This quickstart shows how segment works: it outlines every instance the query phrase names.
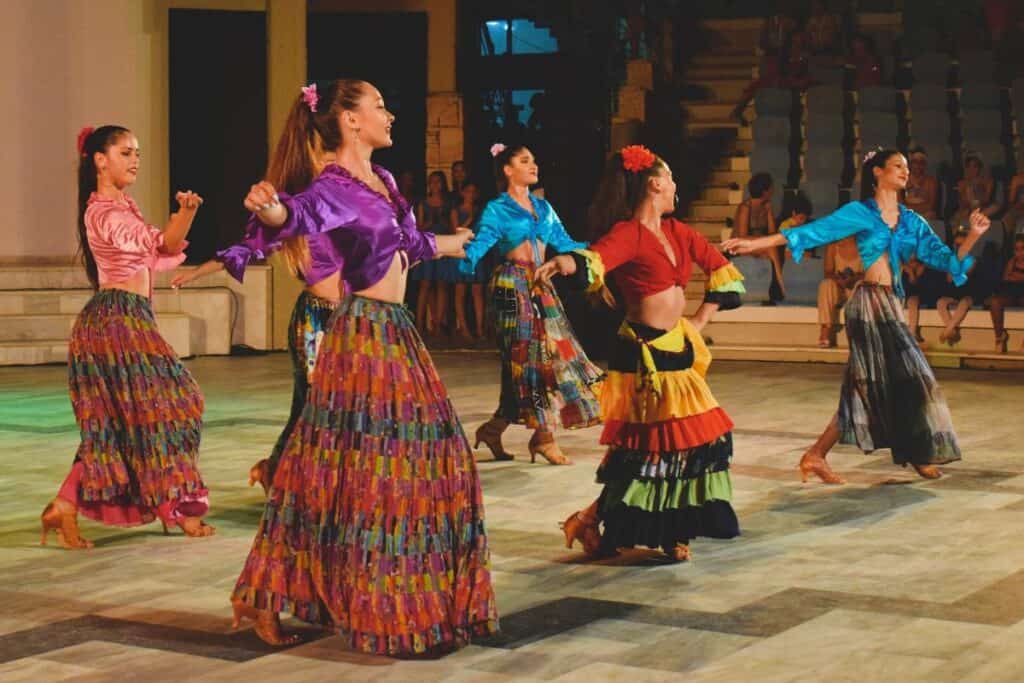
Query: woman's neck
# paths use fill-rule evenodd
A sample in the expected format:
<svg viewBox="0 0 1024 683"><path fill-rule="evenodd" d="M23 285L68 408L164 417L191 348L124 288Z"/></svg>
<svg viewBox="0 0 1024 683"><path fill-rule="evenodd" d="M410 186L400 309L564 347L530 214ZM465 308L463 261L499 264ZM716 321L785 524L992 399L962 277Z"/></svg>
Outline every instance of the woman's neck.
<svg viewBox="0 0 1024 683"><path fill-rule="evenodd" d="M357 142L350 144L344 144L335 151L335 163L348 171L357 178L370 178L374 174L371 159L373 150L370 146Z"/></svg>
<svg viewBox="0 0 1024 683"><path fill-rule="evenodd" d="M648 198L642 201L640 205L634 213L633 218L645 226L652 229L656 229L660 228L662 217L665 209L652 199Z"/></svg>
<svg viewBox="0 0 1024 683"><path fill-rule="evenodd" d="M529 188L525 185L518 185L510 184L507 190L508 195L521 203L529 203Z"/></svg>
<svg viewBox="0 0 1024 683"><path fill-rule="evenodd" d="M894 189L880 188L876 190L875 199L880 211L887 211L898 210L899 203L898 198L898 191Z"/></svg>
<svg viewBox="0 0 1024 683"><path fill-rule="evenodd" d="M111 199L120 200L124 198L124 188L116 185L108 180L102 178L98 180L96 192L100 196Z"/></svg>

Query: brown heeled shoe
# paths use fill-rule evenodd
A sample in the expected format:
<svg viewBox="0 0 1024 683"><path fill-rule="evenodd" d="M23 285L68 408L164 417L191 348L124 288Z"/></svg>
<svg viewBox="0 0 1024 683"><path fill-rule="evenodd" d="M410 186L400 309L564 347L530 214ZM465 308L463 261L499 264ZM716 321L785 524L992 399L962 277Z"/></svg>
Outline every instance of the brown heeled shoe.
<svg viewBox="0 0 1024 683"><path fill-rule="evenodd" d="M264 496L268 495L271 482L269 472L269 463L267 459L262 459L252 466L249 473L248 484L251 488L257 481L262 487L264 491Z"/></svg>
<svg viewBox="0 0 1024 683"><path fill-rule="evenodd" d="M845 480L834 472L824 458L811 458L805 453L798 466L801 474L801 479L802 483L806 483L811 474L817 476L823 483L831 485L837 485L844 484Z"/></svg>
<svg viewBox="0 0 1024 683"><path fill-rule="evenodd" d="M494 417L478 427L475 433L475 438L474 449L479 448L481 441L489 448L493 456L494 460L503 461L514 460L514 455L505 451L500 438L510 423L502 418Z"/></svg>
<svg viewBox="0 0 1024 683"><path fill-rule="evenodd" d="M925 479L932 479L932 480L941 478L943 474L937 466L933 465L922 465L911 463L910 464L919 476Z"/></svg>
<svg viewBox="0 0 1024 683"><path fill-rule="evenodd" d="M536 456L540 455L552 465L571 465L572 463L561 451L554 439L552 432L543 432L536 430L528 443L528 448L531 458L531 463L535 463Z"/></svg>
<svg viewBox="0 0 1024 683"><path fill-rule="evenodd" d="M77 507L69 501L60 498L56 498L45 507L40 519L42 528L41 545L46 546L49 530L55 530L61 546L66 549L87 549L93 547L93 543L80 535L77 523Z"/></svg>
<svg viewBox="0 0 1024 683"><path fill-rule="evenodd" d="M243 618L251 619L254 623L254 630L258 637L268 645L277 646L291 645L300 642L301 638L298 634L285 635L282 631L278 614L267 610L262 610L237 602L232 602L233 612L232 629L239 629Z"/></svg>
<svg viewBox="0 0 1024 683"><path fill-rule="evenodd" d="M575 540L579 540L583 548L584 553L590 556L598 556L602 553L600 548L601 538L599 527L599 522L595 519L589 521L583 515L582 511L576 511L564 521L559 524L560 529L564 532L566 543L566 548L571 549Z"/></svg>

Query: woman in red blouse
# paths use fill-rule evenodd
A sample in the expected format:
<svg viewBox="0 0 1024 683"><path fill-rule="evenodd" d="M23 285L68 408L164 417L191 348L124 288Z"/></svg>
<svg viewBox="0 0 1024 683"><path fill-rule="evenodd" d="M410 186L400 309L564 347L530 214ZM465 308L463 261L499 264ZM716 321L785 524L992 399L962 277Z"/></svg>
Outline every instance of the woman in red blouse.
<svg viewBox="0 0 1024 683"><path fill-rule="evenodd" d="M668 165L644 147L633 145L612 156L590 215L597 239L588 249L555 257L537 270L537 277L546 280L555 274L574 276L593 293L603 288L605 274L612 274L625 301L626 315L611 355L608 376L600 397L604 430L600 442L609 446L596 477L605 487L597 500L562 523L568 547L578 538L589 555L614 554L618 548L640 545L661 549L676 562L690 559L689 541L698 536L732 538L740 533L732 506L729 464L732 455L731 420L710 392L704 377L712 358L699 333L717 309L738 307L742 275L695 230L669 216L676 206L676 187ZM691 321L684 318L685 291L694 262L709 276L709 292Z"/></svg>

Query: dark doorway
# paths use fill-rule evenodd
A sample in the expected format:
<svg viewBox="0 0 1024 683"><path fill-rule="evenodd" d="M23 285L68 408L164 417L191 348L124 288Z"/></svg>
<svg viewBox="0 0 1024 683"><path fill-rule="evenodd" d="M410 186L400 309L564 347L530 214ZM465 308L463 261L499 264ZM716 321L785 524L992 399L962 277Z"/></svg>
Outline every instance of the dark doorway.
<svg viewBox="0 0 1024 683"><path fill-rule="evenodd" d="M374 161L388 169L397 177L402 170L414 171L419 187L424 183L425 156L427 77L427 18L425 13L354 13L315 12L308 15L307 26L308 72L310 80L330 80L340 78L355 78L369 81L381 91L387 107L396 117L393 133L394 147L375 152Z"/></svg>
<svg viewBox="0 0 1024 683"><path fill-rule="evenodd" d="M171 208L176 211L175 191L191 189L203 196L205 203L198 213L189 235L188 263L201 262L211 257L214 251L238 240L242 235L247 216L242 201L250 185L262 176L267 160L266 17L262 12L187 10L171 9L169 30L169 117Z"/></svg>

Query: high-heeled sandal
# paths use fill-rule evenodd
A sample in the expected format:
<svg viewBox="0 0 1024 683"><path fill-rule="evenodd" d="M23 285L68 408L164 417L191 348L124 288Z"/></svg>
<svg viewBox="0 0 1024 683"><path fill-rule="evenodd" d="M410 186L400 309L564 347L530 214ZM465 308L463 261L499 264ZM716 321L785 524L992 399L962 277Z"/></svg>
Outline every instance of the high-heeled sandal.
<svg viewBox="0 0 1024 683"><path fill-rule="evenodd" d="M528 443L528 448L531 458L531 463L535 463L537 454L553 465L568 465L572 464L571 460L562 453L556 442L551 432L542 432L538 430L533 435Z"/></svg>
<svg viewBox="0 0 1024 683"><path fill-rule="evenodd" d="M268 495L270 484L269 461L266 459L262 459L250 468L248 484L251 488L257 481L262 486L265 496Z"/></svg>
<svg viewBox="0 0 1024 683"><path fill-rule="evenodd" d="M183 533L190 538L200 538L213 536L216 532L216 528L205 523L202 518L196 517L185 517L179 520L174 520L174 524L182 529ZM160 519L163 529L165 535L171 535L166 520Z"/></svg>
<svg viewBox="0 0 1024 683"><path fill-rule="evenodd" d="M995 336L995 352L1003 354L1007 353L1008 349L1009 334L1007 330L1004 329L1001 334Z"/></svg>
<svg viewBox="0 0 1024 683"><path fill-rule="evenodd" d="M915 470L918 475L923 478L932 480L941 478L943 475L942 471L935 465L921 465L914 463L910 463L911 467ZM903 467L907 467L905 463Z"/></svg>
<svg viewBox="0 0 1024 683"><path fill-rule="evenodd" d="M490 450L494 459L500 461L508 461L514 459L514 455L504 450L501 440L501 436L510 423L503 418L494 417L478 427L475 433L475 438L474 449L478 449L482 441Z"/></svg>
<svg viewBox="0 0 1024 683"><path fill-rule="evenodd" d="M69 501L60 498L56 498L44 508L40 518L42 528L41 545L47 545L49 531L54 530L62 547L66 549L87 549L93 547L93 543L80 535L77 523L77 507Z"/></svg>
<svg viewBox="0 0 1024 683"><path fill-rule="evenodd" d="M564 521L559 523L559 528L564 532L566 543L566 548L571 549L575 540L579 540L586 555L597 556L601 554L601 538L598 519L588 520L580 510L572 514Z"/></svg>
<svg viewBox="0 0 1024 683"><path fill-rule="evenodd" d="M811 474L817 476L823 483L831 485L838 485L845 484L845 480L833 471L824 458L807 458L806 452L801 459L798 467L800 471L802 483L806 483Z"/></svg>
<svg viewBox="0 0 1024 683"><path fill-rule="evenodd" d="M947 337L947 343L952 347L959 343L962 339L961 328L958 326L954 328L953 333Z"/></svg>
<svg viewBox="0 0 1024 683"><path fill-rule="evenodd" d="M260 610L251 606L232 601L233 613L232 629L239 629L243 618L250 619L254 622L254 631L261 640L268 645L277 646L291 645L300 642L301 638L298 634L285 635L282 631L278 614L267 610Z"/></svg>

